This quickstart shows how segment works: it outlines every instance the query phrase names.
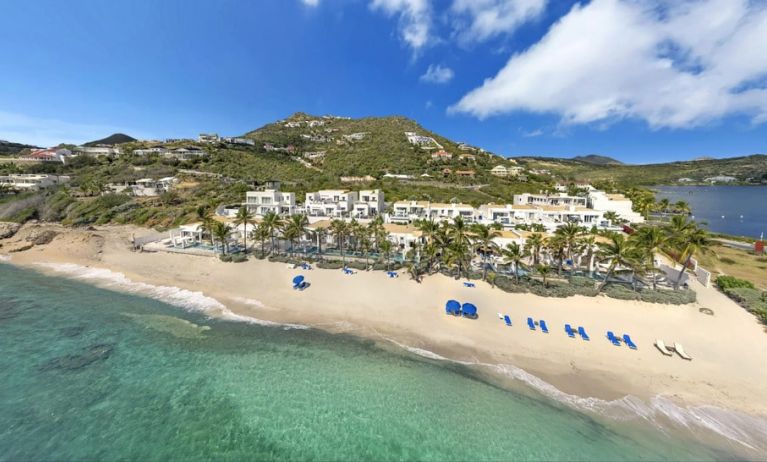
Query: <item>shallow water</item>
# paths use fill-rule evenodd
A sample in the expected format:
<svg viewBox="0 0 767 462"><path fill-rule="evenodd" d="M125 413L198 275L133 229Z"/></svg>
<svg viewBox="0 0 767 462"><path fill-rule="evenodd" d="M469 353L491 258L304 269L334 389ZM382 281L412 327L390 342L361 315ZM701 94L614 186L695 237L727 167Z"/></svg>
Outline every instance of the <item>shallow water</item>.
<svg viewBox="0 0 767 462"><path fill-rule="evenodd" d="M312 329L288 329L208 318L199 311L188 311L152 299L100 289L71 280L50 277L0 264L0 414L0 460L160 460L239 459L282 460L711 460L733 458L735 453L716 450L636 422L614 422L577 412L553 400L505 390L480 379L465 366L422 359L403 351L399 354L349 336L328 334ZM199 310L198 298L186 309Z"/></svg>

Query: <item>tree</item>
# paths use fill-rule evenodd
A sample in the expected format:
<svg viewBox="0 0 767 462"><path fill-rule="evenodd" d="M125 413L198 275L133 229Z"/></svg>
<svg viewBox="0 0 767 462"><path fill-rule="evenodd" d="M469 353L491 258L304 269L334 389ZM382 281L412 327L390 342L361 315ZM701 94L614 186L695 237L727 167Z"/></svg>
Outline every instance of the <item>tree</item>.
<svg viewBox="0 0 767 462"><path fill-rule="evenodd" d="M534 268L535 272L541 276L544 287L548 288L548 276L551 272L551 266L544 264L537 264Z"/></svg>
<svg viewBox="0 0 767 462"><path fill-rule="evenodd" d="M277 231L281 228L282 224L282 219L276 212L272 211L268 211L263 217L262 224L269 232L270 239L271 243L271 248L270 252L273 254L275 251L275 235Z"/></svg>
<svg viewBox="0 0 767 462"><path fill-rule="evenodd" d="M695 254L704 254L709 252L711 244L708 232L699 228L694 228L676 241L679 250L681 250L680 261L685 260L673 287L678 290L683 275Z"/></svg>
<svg viewBox="0 0 767 462"><path fill-rule="evenodd" d="M330 228L331 233L334 237L337 246L341 254L344 267L346 266L345 259L344 249L344 245L346 238L348 234L348 227L346 222L342 220L338 219L334 219L331 223Z"/></svg>
<svg viewBox="0 0 767 462"><path fill-rule="evenodd" d="M540 258L541 249L542 249L545 243L545 239L542 234L538 233L533 233L527 240L525 244L525 248L526 252L532 256L533 261L533 265L538 265Z"/></svg>
<svg viewBox="0 0 767 462"><path fill-rule="evenodd" d="M290 242L290 256L294 254L295 241L301 237L305 232L306 226L308 226L308 220L306 216L302 214L297 214L291 216L283 226L283 237Z"/></svg>
<svg viewBox="0 0 767 462"><path fill-rule="evenodd" d="M242 235L243 239L243 248L245 253L247 254L247 229L249 224L253 224L253 218L252 214L248 211L247 207L243 205L239 208L234 221L235 225L243 227L243 231Z"/></svg>
<svg viewBox="0 0 767 462"><path fill-rule="evenodd" d="M226 255L227 251L228 242L227 242L231 233L231 229L230 225L225 223L219 222L215 222L212 232L216 239L221 243L222 255Z"/></svg>
<svg viewBox="0 0 767 462"><path fill-rule="evenodd" d="M211 245L213 245L213 228L215 223L216 223L212 216L212 212L210 207L204 206L199 206L196 210L197 217L201 222L199 228L202 234L209 233Z"/></svg>
<svg viewBox="0 0 767 462"><path fill-rule="evenodd" d="M652 273L652 278L653 290L657 289L656 278L655 254L661 251L668 241L668 234L661 229L655 226L646 226L639 229L634 235L639 247L645 251L646 262Z"/></svg>
<svg viewBox="0 0 767 462"><path fill-rule="evenodd" d="M597 293L601 292L618 265L631 266L632 260L635 251L632 243L625 239L623 235L618 233L612 233L609 237L609 242L598 244L599 248L598 255L601 260L610 262L605 278L598 287Z"/></svg>
<svg viewBox="0 0 767 462"><path fill-rule="evenodd" d="M620 219L618 214L616 212L612 211L608 211L603 214L605 220L606 219L609 222L611 226L619 222Z"/></svg>
<svg viewBox="0 0 767 462"><path fill-rule="evenodd" d="M504 264L512 264L514 268L514 273L516 282L519 283L519 268L522 264L525 254L522 248L517 242L512 242L506 245L506 246L501 252L503 259Z"/></svg>
<svg viewBox="0 0 767 462"><path fill-rule="evenodd" d="M261 258L265 257L265 241L270 237L270 233L269 229L262 224L260 224L254 229L252 237L260 242L261 246Z"/></svg>
<svg viewBox="0 0 767 462"><path fill-rule="evenodd" d="M387 271L389 271L390 263L390 259L393 248L392 242L388 240L384 240L379 244L380 252L385 257Z"/></svg>
<svg viewBox="0 0 767 462"><path fill-rule="evenodd" d="M555 235L561 237L565 248L567 258L572 260L573 256L573 250L580 236L581 236L585 233L585 229L572 222L569 222L555 230Z"/></svg>
<svg viewBox="0 0 767 462"><path fill-rule="evenodd" d="M487 261L489 256L498 252L500 247L492 240L501 235L499 230L480 224L474 224L471 229L475 248L481 255L483 267L483 274L482 279L486 281L488 264Z"/></svg>
<svg viewBox="0 0 767 462"><path fill-rule="evenodd" d="M546 248L550 254L557 262L557 273L561 276L563 264L566 254L566 250L567 244L563 236L554 234L554 236L547 240Z"/></svg>
<svg viewBox="0 0 767 462"><path fill-rule="evenodd" d="M690 214L691 212L691 208L689 204L687 202L680 200L681 201L677 201L674 205L674 210L678 213Z"/></svg>
<svg viewBox="0 0 767 462"><path fill-rule="evenodd" d="M670 203L669 199L665 198L662 198L657 204L658 210L659 210L664 213L668 212L670 208Z"/></svg>

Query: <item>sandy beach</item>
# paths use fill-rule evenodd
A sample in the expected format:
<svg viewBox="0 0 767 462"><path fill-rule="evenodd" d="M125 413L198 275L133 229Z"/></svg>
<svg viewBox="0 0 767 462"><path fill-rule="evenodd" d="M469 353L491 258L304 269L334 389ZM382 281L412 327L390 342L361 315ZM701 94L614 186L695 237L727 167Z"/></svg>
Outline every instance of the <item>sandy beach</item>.
<svg viewBox="0 0 767 462"><path fill-rule="evenodd" d="M767 416L767 333L754 317L716 290L695 285L699 301L693 305L675 306L624 301L603 297L546 298L528 294L510 294L478 282L476 288L465 288L461 282L438 274L418 283L403 275L393 280L381 272L360 272L347 276L339 270L294 270L284 264L253 260L239 264L225 263L213 258L177 254L132 252L129 239L151 231L127 226L102 227L94 230L64 228L56 225L27 225L13 237L0 242L0 255L10 255L10 263L63 276L78 276L95 269L122 273L129 281L201 292L205 300L215 299L205 308L211 316L242 316L280 323L295 324L356 335L408 347L413 351L463 362L485 364L489 372L530 382L540 379L554 387L547 394L559 393L589 402L592 397L607 403L633 396L647 402L661 397L682 407L714 406L760 416ZM452 298L478 305L480 317L475 320L446 316L443 303ZM664 356L652 345L656 338L683 344L692 361ZM26 244L25 237L44 228L60 232L51 243L12 253ZM613 346L604 336L609 329L619 335L629 333L638 346L638 351ZM591 342L566 337L563 325L583 326L591 337ZM550 334L527 329L526 317L546 320ZM293 290L290 282L296 274L304 274L312 286L303 292ZM498 317L497 312L510 315L514 327L507 327ZM713 316L698 311L703 307L712 309Z"/></svg>

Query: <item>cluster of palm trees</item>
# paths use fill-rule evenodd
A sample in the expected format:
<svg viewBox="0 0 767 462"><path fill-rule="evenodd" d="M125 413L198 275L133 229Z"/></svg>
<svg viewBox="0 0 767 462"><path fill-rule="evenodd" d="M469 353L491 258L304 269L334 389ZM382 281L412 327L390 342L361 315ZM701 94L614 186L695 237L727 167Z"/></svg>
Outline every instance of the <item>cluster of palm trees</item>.
<svg viewBox="0 0 767 462"><path fill-rule="evenodd" d="M660 212L666 214L685 214L687 215L691 213L691 208L687 202L680 200L673 204L667 199L662 199L656 203L655 199L655 195L652 191L645 189L631 188L626 191L626 197L632 200L634 210L642 214L648 220L650 212Z"/></svg>
<svg viewBox="0 0 767 462"><path fill-rule="evenodd" d="M467 222L460 216L448 221L419 220L413 224L421 233L421 238L405 254L406 265L412 277L419 281L422 274L431 274L444 270L456 277L470 276L473 261L480 263L482 280L494 280L499 265L507 267L517 284L524 274L538 275L546 286L554 273L561 278L566 270L568 277L581 272L593 275L597 263L602 263L606 269L598 290L619 274L627 274L634 289L648 275L652 283L647 285L656 288L659 270L655 258L657 254L665 254L687 267L694 255L707 252L710 246L707 233L684 215L676 215L664 226L647 225L628 236L610 231L594 234L574 223L566 223L550 235L535 231L528 236L523 247L514 241L501 248L496 241L502 234L500 224L486 225ZM388 269L393 255L401 249L391 241L380 216L366 224L338 219L332 220L329 226L310 229L306 215L281 216L274 212L266 213L258 225L246 208L242 206L234 220L234 224L249 232L241 232L243 249L247 252L249 239L259 242L261 255L267 256L266 243L270 242L269 253L295 255L297 243L316 242L318 256L324 255L322 246L330 235L344 264L349 254L364 259L368 267L371 257L385 260ZM229 238L233 230L230 225L213 219L209 209L200 208L197 213L202 221L202 230L211 236L211 243L220 245L222 254L227 253ZM682 278L682 270L673 285L678 288ZM306 253L306 247L298 249Z"/></svg>

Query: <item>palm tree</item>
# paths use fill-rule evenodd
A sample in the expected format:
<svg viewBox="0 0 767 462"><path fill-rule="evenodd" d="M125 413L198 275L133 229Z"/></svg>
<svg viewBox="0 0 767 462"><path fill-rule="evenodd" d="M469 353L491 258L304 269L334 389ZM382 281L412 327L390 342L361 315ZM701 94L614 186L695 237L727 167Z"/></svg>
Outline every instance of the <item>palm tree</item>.
<svg viewBox="0 0 767 462"><path fill-rule="evenodd" d="M639 247L645 251L646 262L652 273L653 291L657 288L656 283L656 279L655 255L661 251L668 241L668 234L664 232L661 228L654 226L647 226L640 229L634 235Z"/></svg>
<svg viewBox="0 0 767 462"><path fill-rule="evenodd" d="M598 255L601 260L608 260L610 264L604 280L598 287L597 293L601 292L618 265L627 266L631 266L635 251L632 243L625 239L623 235L618 233L612 233L609 237L610 241L606 243L598 243L599 249Z"/></svg>
<svg viewBox="0 0 767 462"><path fill-rule="evenodd" d="M595 255L595 249L597 248L595 236L591 235L585 237L580 240L581 246L581 252L585 251L585 256L588 263L588 268L589 276L593 276L593 262Z"/></svg>
<svg viewBox="0 0 767 462"><path fill-rule="evenodd" d="M581 236L585 233L585 229L572 222L569 222L555 230L555 234L561 237L565 245L566 255L568 259L572 260L573 256L573 250L580 236Z"/></svg>
<svg viewBox="0 0 767 462"><path fill-rule="evenodd" d="M689 204L687 202L680 200L681 201L677 201L674 205L674 209L677 213L681 213L690 214L691 212L691 208Z"/></svg>
<svg viewBox="0 0 767 462"><path fill-rule="evenodd" d="M431 219L422 219L424 220L419 220L414 223L415 227L421 232L427 243L429 243L433 241L440 228L438 223Z"/></svg>
<svg viewBox="0 0 767 462"><path fill-rule="evenodd" d="M282 224L282 219L276 212L272 211L268 211L263 217L262 221L262 225L268 230L271 242L271 248L270 253L274 254L275 250L275 233L281 228Z"/></svg>
<svg viewBox="0 0 767 462"><path fill-rule="evenodd" d="M301 237L305 232L306 227L308 224L308 220L306 216L302 214L291 215L287 222L283 225L283 237L290 242L290 256L294 254L295 241Z"/></svg>
<svg viewBox="0 0 767 462"><path fill-rule="evenodd" d="M512 242L506 245L506 246L501 252L503 259L504 264L513 264L514 270L515 279L518 284L519 282L519 272L518 270L521 265L524 258L525 254L522 248L517 242Z"/></svg>
<svg viewBox="0 0 767 462"><path fill-rule="evenodd" d="M532 256L534 265L538 265L540 258L541 249L542 249L545 243L545 239L542 234L538 233L533 233L527 240L525 244L525 251Z"/></svg>
<svg viewBox="0 0 767 462"><path fill-rule="evenodd" d="M670 203L669 199L666 198L662 198L657 204L658 209L662 212L665 213L670 209Z"/></svg>
<svg viewBox="0 0 767 462"><path fill-rule="evenodd" d="M261 254L260 258L263 258L265 255L265 241L270 237L270 233L269 229L262 224L260 224L254 229L252 237L255 239L260 241L261 245Z"/></svg>
<svg viewBox="0 0 767 462"><path fill-rule="evenodd" d="M387 271L389 271L390 263L390 259L393 248L392 242L388 240L384 240L379 244L379 248L381 253L384 257L386 261L386 265Z"/></svg>
<svg viewBox="0 0 767 462"><path fill-rule="evenodd" d="M434 264L437 259L439 252L439 248L435 242L428 242L422 247L421 251L421 255L426 265L426 270L429 274L432 271Z"/></svg>
<svg viewBox="0 0 767 462"><path fill-rule="evenodd" d="M346 266L345 262L344 245L345 240L348 233L348 227L346 222L342 220L338 219L334 219L331 223L330 228L330 232L334 237L338 248L341 254L344 267Z"/></svg>
<svg viewBox="0 0 767 462"><path fill-rule="evenodd" d="M563 265L566 254L567 244L564 237L560 235L555 235L547 240L546 248L550 254L552 258L556 259L557 263L557 272L561 277L562 269Z"/></svg>
<svg viewBox="0 0 767 462"><path fill-rule="evenodd" d="M318 254L321 258L322 254L322 242L326 240L328 232L326 228L320 226L312 233L316 239L318 248Z"/></svg>
<svg viewBox="0 0 767 462"><path fill-rule="evenodd" d="M211 245L213 245L213 229L215 221L212 216L212 212L210 207L204 206L197 206L196 213L198 218L201 222L199 229L202 234L208 233L210 237Z"/></svg>
<svg viewBox="0 0 767 462"><path fill-rule="evenodd" d="M242 235L243 239L243 248L245 253L247 254L247 229L249 224L253 224L253 218L252 214L248 211L247 207L243 205L239 208L234 221L235 225L243 227L243 231Z"/></svg>
<svg viewBox="0 0 767 462"><path fill-rule="evenodd" d="M544 287L548 287L548 276L551 272L551 266L544 264L537 264L534 268L535 272L541 276Z"/></svg>
<svg viewBox="0 0 767 462"><path fill-rule="evenodd" d="M378 214L368 225L368 229L370 236L372 236L376 252L380 251L379 250L379 245L381 241L385 238L386 230L385 232L383 217Z"/></svg>
<svg viewBox="0 0 767 462"><path fill-rule="evenodd" d="M604 219L608 220L611 226L618 222L619 222L620 219L617 213L613 211L608 211L604 213Z"/></svg>
<svg viewBox="0 0 767 462"><path fill-rule="evenodd" d="M369 268L369 260L370 252L372 249L373 245L370 239L368 228L362 228L364 235L361 236L360 246L360 250L364 253L365 258L366 268Z"/></svg>
<svg viewBox="0 0 767 462"><path fill-rule="evenodd" d="M500 247L492 240L501 235L500 230L480 224L476 224L471 227L472 233L472 238L474 242L475 248L481 255L483 266L483 274L482 279L486 281L487 273L487 260L490 255L498 252Z"/></svg>
<svg viewBox="0 0 767 462"><path fill-rule="evenodd" d="M222 255L226 255L227 247L228 246L227 241L231 233L231 225L221 222L215 222L212 232L216 239L221 242Z"/></svg>
<svg viewBox="0 0 767 462"><path fill-rule="evenodd" d="M682 239L676 241L678 247L681 251L680 260L684 259L684 263L674 284L674 289L678 289L680 283L683 275L687 268L694 254L706 254L710 249L711 243L708 232L702 229L696 227L685 235Z"/></svg>

